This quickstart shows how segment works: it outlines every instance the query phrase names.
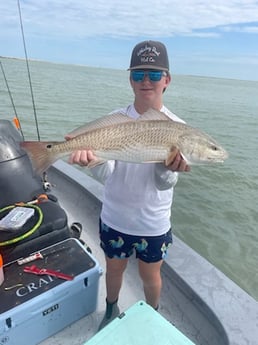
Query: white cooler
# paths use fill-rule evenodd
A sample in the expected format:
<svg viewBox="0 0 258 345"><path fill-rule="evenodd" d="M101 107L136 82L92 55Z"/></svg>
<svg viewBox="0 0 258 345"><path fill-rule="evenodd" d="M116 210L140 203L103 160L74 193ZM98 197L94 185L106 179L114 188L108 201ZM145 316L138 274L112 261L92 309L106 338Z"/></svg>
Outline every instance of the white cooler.
<svg viewBox="0 0 258 345"><path fill-rule="evenodd" d="M0 287L0 344L17 345L35 345L72 323L96 310L99 280L102 270L98 263L95 259L77 239L68 239L39 251L44 258L20 265L16 262L8 264L4 267L4 275L5 279L3 283ZM24 272L24 267L35 265L39 268L44 268L56 271L72 276L72 280L65 280L48 275L37 275Z"/></svg>

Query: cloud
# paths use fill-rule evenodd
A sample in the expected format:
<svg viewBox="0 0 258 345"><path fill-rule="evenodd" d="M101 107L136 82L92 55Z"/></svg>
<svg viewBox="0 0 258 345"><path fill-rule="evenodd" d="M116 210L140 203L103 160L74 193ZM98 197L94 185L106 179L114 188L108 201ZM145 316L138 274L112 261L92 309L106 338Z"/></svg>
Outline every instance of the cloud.
<svg viewBox="0 0 258 345"><path fill-rule="evenodd" d="M138 36L159 37L171 37L181 35L193 35L206 37L216 35L207 31L219 26L229 27L235 24L247 24L242 28L242 32L252 32L257 33L257 29L247 25L257 20L258 4L256 0L214 0L210 2L206 0L159 0L149 0L145 2L134 0L127 2L119 0L79 0L75 1L51 0L38 1L34 0L20 0L24 25L29 35L39 35L55 37L63 37L83 38L96 36L129 38ZM0 27L5 30L13 28L19 20L16 0L10 0L0 3L1 21ZM206 29L205 33L199 32Z"/></svg>
<svg viewBox="0 0 258 345"><path fill-rule="evenodd" d="M215 74L222 75L223 66L225 76L229 75L229 69L233 67L236 77L242 71L251 70L244 78L258 79L257 62L258 0L150 0L143 2L136 0L125 1L114 0L20 0L23 25L30 58L69 63L74 63L113 68L127 68L129 54L136 41L147 38L161 40L166 44L180 73ZM7 56L23 56L17 0L0 1L0 55ZM217 71L213 70L217 64Z"/></svg>
<svg viewBox="0 0 258 345"><path fill-rule="evenodd" d="M240 26L236 25L238 26L226 26L221 28L222 31L227 32L241 33L258 34L258 25L252 25Z"/></svg>
<svg viewBox="0 0 258 345"><path fill-rule="evenodd" d="M254 55L250 55L246 54L247 55L230 56L226 56L222 53L216 53L218 54L209 55L197 54L193 54L191 57L193 62L194 61L200 63L208 63L212 65L218 62L218 60L220 64L229 65L235 64L236 65L251 65L258 66L258 54ZM181 56L181 60L182 59L186 58L183 56Z"/></svg>

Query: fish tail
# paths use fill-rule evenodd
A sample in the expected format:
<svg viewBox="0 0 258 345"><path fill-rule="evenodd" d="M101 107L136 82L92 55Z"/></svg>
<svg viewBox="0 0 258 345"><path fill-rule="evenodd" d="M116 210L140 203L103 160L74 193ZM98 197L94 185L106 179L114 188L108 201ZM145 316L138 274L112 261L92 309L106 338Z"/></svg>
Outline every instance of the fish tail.
<svg viewBox="0 0 258 345"><path fill-rule="evenodd" d="M20 143L21 147L27 152L31 160L33 167L36 172L40 174L45 171L48 170L46 169L58 159L57 155L51 151L51 148L54 143L52 142L45 142L29 141L25 141Z"/></svg>

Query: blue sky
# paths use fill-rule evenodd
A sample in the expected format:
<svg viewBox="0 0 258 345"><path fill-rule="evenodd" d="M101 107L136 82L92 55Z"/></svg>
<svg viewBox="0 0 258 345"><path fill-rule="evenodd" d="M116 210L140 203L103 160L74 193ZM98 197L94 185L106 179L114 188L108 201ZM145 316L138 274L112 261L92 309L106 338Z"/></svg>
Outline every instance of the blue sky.
<svg viewBox="0 0 258 345"><path fill-rule="evenodd" d="M159 40L165 43L168 50L172 74L179 74L211 76L237 79L258 80L258 1L252 0L150 0L143 1L135 0L126 1L118 0L20 0L26 45L29 58L56 62L78 64L101 67L124 69L128 68L132 48L140 41L147 39ZM17 0L0 1L0 56L24 57L24 53L19 18Z"/></svg>

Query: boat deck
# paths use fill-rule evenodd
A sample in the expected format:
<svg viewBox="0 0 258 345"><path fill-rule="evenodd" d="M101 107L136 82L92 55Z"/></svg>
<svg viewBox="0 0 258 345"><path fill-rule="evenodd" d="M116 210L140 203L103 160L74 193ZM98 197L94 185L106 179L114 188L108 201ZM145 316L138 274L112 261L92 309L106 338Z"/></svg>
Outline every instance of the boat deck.
<svg viewBox="0 0 258 345"><path fill-rule="evenodd" d="M169 256L162 268L163 286L159 312L197 345L241 345L245 344L258 345L258 303L239 288L219 271L187 246L175 236L173 245L169 252ZM105 265L103 252L99 246L98 225L102 196L102 186L83 173L59 160L49 172L47 177L53 185L52 193L57 196L62 207L67 211L69 218L69 223L79 222L83 225L82 238L91 249L93 254L104 270ZM93 313L76 322L50 338L43 341L40 345L82 345L96 333L105 309L105 273L100 278L97 310ZM125 275L119 301L119 305L121 312L126 310L139 300L144 300L141 282L138 276L137 261L132 257L129 262Z"/></svg>

